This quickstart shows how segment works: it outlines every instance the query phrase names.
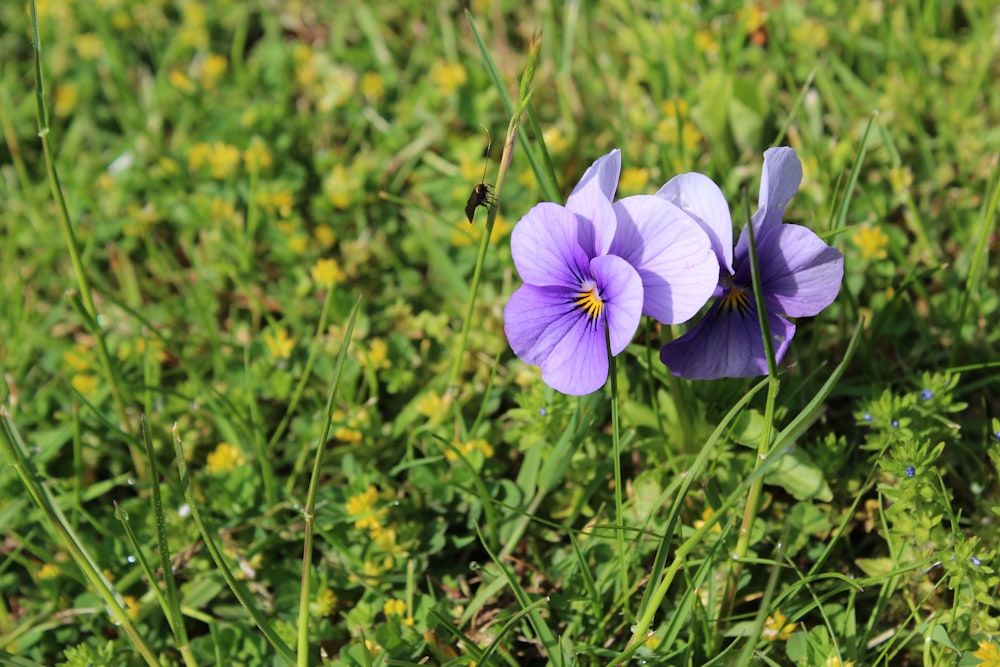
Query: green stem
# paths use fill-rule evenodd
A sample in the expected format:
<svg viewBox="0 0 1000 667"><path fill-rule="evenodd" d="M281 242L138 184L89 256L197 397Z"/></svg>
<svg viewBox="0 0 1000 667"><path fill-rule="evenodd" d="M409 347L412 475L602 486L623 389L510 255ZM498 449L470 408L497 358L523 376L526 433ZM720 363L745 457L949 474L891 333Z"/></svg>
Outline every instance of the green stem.
<svg viewBox="0 0 1000 667"><path fill-rule="evenodd" d="M619 433L619 409L616 361L611 349L610 332L605 324L605 329L611 391L611 406L614 476L615 480L615 513L616 537L622 594L626 595L629 589L628 584L627 552L625 547L624 532L624 518L621 465L621 447Z"/></svg>

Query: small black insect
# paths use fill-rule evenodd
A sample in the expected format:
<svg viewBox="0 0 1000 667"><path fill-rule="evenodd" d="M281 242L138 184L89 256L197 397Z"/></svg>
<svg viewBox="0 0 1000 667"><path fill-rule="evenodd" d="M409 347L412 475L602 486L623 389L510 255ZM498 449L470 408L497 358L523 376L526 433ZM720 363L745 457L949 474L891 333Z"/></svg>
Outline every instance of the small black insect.
<svg viewBox="0 0 1000 667"><path fill-rule="evenodd" d="M469 223L473 223L476 208L483 207L488 211L495 203L490 184L484 182L480 182L475 186L466 203L465 210ZM489 153L491 146L491 138L487 130L489 140L486 152L486 161L484 168L483 176L481 180L485 182L485 176L489 161Z"/></svg>

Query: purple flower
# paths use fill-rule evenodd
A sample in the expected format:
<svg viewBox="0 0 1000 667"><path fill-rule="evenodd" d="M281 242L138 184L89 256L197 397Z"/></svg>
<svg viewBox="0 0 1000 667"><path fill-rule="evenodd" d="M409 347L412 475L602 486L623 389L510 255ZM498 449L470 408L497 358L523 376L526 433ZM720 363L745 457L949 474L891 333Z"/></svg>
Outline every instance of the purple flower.
<svg viewBox="0 0 1000 667"><path fill-rule="evenodd" d="M504 311L505 331L513 352L525 362L541 367L543 380L551 387L566 394L583 395L601 388L608 376L608 341L613 355L619 354L630 342L644 313L664 323L679 323L695 315L710 296L718 279L718 265L708 237L696 223L675 205L653 196L634 196L612 203L620 172L620 152L616 149L593 163L562 207L553 203L537 204L517 223L511 237L511 252L518 272L524 283L512 296Z"/></svg>
<svg viewBox="0 0 1000 667"><path fill-rule="evenodd" d="M691 379L712 379L724 377L748 377L767 374L767 363L752 286L748 232L745 226L734 251L732 243L732 222L728 207L720 189L705 175L687 172L672 179L656 194L685 210L708 234L720 265L720 274L715 294L718 298L702 319L687 334L663 346L660 357L674 375ZM792 148L780 147L765 151L758 211L752 217L764 301L777 361L781 362L795 333L795 325L785 318L817 315L837 297L843 275L843 256L804 226L782 223L782 216L788 202L797 190L802 176L801 164Z"/></svg>

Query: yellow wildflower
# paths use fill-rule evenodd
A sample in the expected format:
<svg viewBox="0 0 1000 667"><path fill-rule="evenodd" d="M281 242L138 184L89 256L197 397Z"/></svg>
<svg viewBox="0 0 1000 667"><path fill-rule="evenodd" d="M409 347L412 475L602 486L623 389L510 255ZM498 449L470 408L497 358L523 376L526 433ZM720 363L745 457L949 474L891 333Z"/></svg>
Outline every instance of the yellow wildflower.
<svg viewBox="0 0 1000 667"><path fill-rule="evenodd" d="M370 639L365 639L364 642L366 650L371 658L375 658L381 653L381 649L377 643Z"/></svg>
<svg viewBox="0 0 1000 667"><path fill-rule="evenodd" d="M82 395L89 398L94 396L97 393L98 385L97 379L92 375L85 373L74 375L71 381L71 386Z"/></svg>
<svg viewBox="0 0 1000 667"><path fill-rule="evenodd" d="M370 529L379 526L382 518L387 512L386 508L375 510L375 504L378 499L378 492L375 486L371 485L360 494L349 497L345 506L348 516L355 518L354 526L360 530Z"/></svg>
<svg viewBox="0 0 1000 667"><path fill-rule="evenodd" d="M227 70L228 64L227 58L221 55L213 53L209 53L205 58L201 65L201 71L200 82L203 88L210 90L215 88Z"/></svg>
<svg viewBox="0 0 1000 667"><path fill-rule="evenodd" d="M1000 667L1000 648L993 642L983 640L979 642L978 649L971 654L981 660L980 667Z"/></svg>
<svg viewBox="0 0 1000 667"><path fill-rule="evenodd" d="M388 346L386 342L383 338L376 337L371 340L370 346L368 352L368 360L374 369L379 369L388 368L392 365L388 358Z"/></svg>
<svg viewBox="0 0 1000 667"><path fill-rule="evenodd" d="M265 192L259 193L256 199L261 208L270 214L277 214L283 218L289 218L292 214L295 201L293 193L288 189L271 192Z"/></svg>
<svg viewBox="0 0 1000 667"><path fill-rule="evenodd" d="M104 55L104 49L103 44L99 36L95 33L85 33L79 35L74 38L73 43L78 55L84 60L94 60Z"/></svg>
<svg viewBox="0 0 1000 667"><path fill-rule="evenodd" d="M241 466L245 463L245 457L240 449L228 443L222 442L217 446L213 452L208 455L206 463L209 472L213 474L219 474L233 471L236 467Z"/></svg>
<svg viewBox="0 0 1000 667"><path fill-rule="evenodd" d="M36 572L36 576L38 580L56 579L61 573L61 569L57 566L51 563L44 563Z"/></svg>
<svg viewBox="0 0 1000 667"><path fill-rule="evenodd" d="M327 289L331 288L336 284L344 280L345 276L341 268L335 259L320 258L317 262L311 269L310 273L314 282L318 285Z"/></svg>
<svg viewBox="0 0 1000 667"><path fill-rule="evenodd" d="M318 616L328 616L334 611L339 601L336 595L331 589L328 588L321 591L317 596L316 600L311 606L314 613Z"/></svg>
<svg viewBox="0 0 1000 667"><path fill-rule="evenodd" d="M648 169L632 167L622 170L619 182L619 190L625 192L638 192L644 190L649 181L650 174Z"/></svg>
<svg viewBox="0 0 1000 667"><path fill-rule="evenodd" d="M313 234L318 244L323 248L329 248L336 242L337 238L336 232L329 225L320 225L315 228Z"/></svg>
<svg viewBox="0 0 1000 667"><path fill-rule="evenodd" d="M768 616L765 622L761 637L768 641L783 640L787 640L795 629L797 625L796 623L787 623L787 618L780 610L776 610L773 616Z"/></svg>
<svg viewBox="0 0 1000 667"><path fill-rule="evenodd" d="M272 356L277 360L289 358L294 348L295 343L295 339L289 337L286 329L283 327L278 329L274 335L269 333L265 335L265 342Z"/></svg>
<svg viewBox="0 0 1000 667"><path fill-rule="evenodd" d="M360 78L360 89L362 94L369 103L373 103L381 100L384 95L385 90L382 76L376 72L367 72Z"/></svg>
<svg viewBox="0 0 1000 667"><path fill-rule="evenodd" d="M456 222L451 235L451 242L453 246L460 247L478 244L481 238L484 225L476 225L470 226L466 218L462 218ZM493 228L490 236L491 243L495 243L501 240L509 233L512 228L510 224L503 216L498 214L495 220Z"/></svg>
<svg viewBox="0 0 1000 667"><path fill-rule="evenodd" d="M650 635L645 641L644 643L646 647L652 650L656 650L662 642L661 638L654 635Z"/></svg>
<svg viewBox="0 0 1000 667"><path fill-rule="evenodd" d="M483 439L476 439L466 442L453 442L453 448L445 449L445 456L448 460L453 461L458 460L458 455L456 451L460 452L463 456L467 456L475 451L481 452L485 458L491 458L494 454L494 450L493 446Z"/></svg>
<svg viewBox="0 0 1000 667"><path fill-rule="evenodd" d="M198 170L207 163L212 152L211 146L204 142L198 142L189 148L187 154L188 165L191 170Z"/></svg>
<svg viewBox="0 0 1000 667"><path fill-rule="evenodd" d="M879 228L868 225L863 225L858 228L853 237L854 244L858 246L863 260L879 259L877 260L885 259L887 255L886 247L888 246L889 239L887 235Z"/></svg>
<svg viewBox="0 0 1000 667"><path fill-rule="evenodd" d="M551 126L543 132L543 138L546 148L550 155L559 154L566 150L569 146L569 141L562 129L557 126Z"/></svg>
<svg viewBox="0 0 1000 667"><path fill-rule="evenodd" d="M205 23L205 8L202 2L186 2L181 5L183 20L178 36L179 42L183 45L198 50L204 50L208 48L209 36Z"/></svg>
<svg viewBox="0 0 1000 667"><path fill-rule="evenodd" d="M359 444L363 439L363 433L357 429L345 427L342 426L337 428L334 432L335 439L352 444Z"/></svg>
<svg viewBox="0 0 1000 667"><path fill-rule="evenodd" d="M168 77L168 81L172 87L182 93L187 94L194 92L195 86L187 74L180 70L174 69L169 72Z"/></svg>
<svg viewBox="0 0 1000 667"><path fill-rule="evenodd" d="M763 27L766 19L766 14L763 6L756 4L752 4L747 10L741 10L737 12L737 17L745 22L746 28L746 32L749 34L755 33Z"/></svg>
<svg viewBox="0 0 1000 667"><path fill-rule="evenodd" d="M702 514L701 519L693 521L693 526L696 530L701 528L708 521L714 516L714 509L711 507L706 507ZM721 534L721 525L717 521L709 530L710 533Z"/></svg>
<svg viewBox="0 0 1000 667"><path fill-rule="evenodd" d="M225 144L221 142L216 142L211 146L211 150L208 159L213 177L219 179L223 179L231 175L240 161L240 152L236 147Z"/></svg>
<svg viewBox="0 0 1000 667"><path fill-rule="evenodd" d="M688 111L688 104L686 100L682 99L672 100L666 100L661 104L661 108L664 115L670 117L677 117L686 116Z"/></svg>
<svg viewBox="0 0 1000 667"><path fill-rule="evenodd" d="M298 255L304 255L309 248L309 239L307 235L303 234L297 234L289 239L288 246L292 253Z"/></svg>
<svg viewBox="0 0 1000 667"><path fill-rule="evenodd" d="M53 111L58 117L65 117L72 113L76 108L78 99L78 87L72 82L57 85L55 91Z"/></svg>
<svg viewBox="0 0 1000 667"><path fill-rule="evenodd" d="M140 611L139 601L134 596L128 595L124 595L123 600L125 604L125 611L132 620L138 619Z"/></svg>
<svg viewBox="0 0 1000 667"><path fill-rule="evenodd" d="M383 609L385 616L390 616L394 615L401 616L406 612L407 606L405 601L397 599L389 599L384 604Z"/></svg>
<svg viewBox="0 0 1000 667"><path fill-rule="evenodd" d="M273 163L273 157L271 152L264 142L260 138L255 136L251 139L249 147L243 153L243 161L249 171L261 171L270 167Z"/></svg>
<svg viewBox="0 0 1000 667"><path fill-rule="evenodd" d="M854 661L843 661L839 656L835 655L830 655L826 660L823 667L854 667Z"/></svg>
<svg viewBox="0 0 1000 667"><path fill-rule="evenodd" d="M443 408L443 400L435 391L431 390L422 396L416 403L416 408L419 413L427 417L432 417L440 415Z"/></svg>
<svg viewBox="0 0 1000 667"><path fill-rule="evenodd" d="M697 51L708 56L714 56L719 53L720 47L711 30L707 29L703 29L696 32L694 38L694 46Z"/></svg>
<svg viewBox="0 0 1000 667"><path fill-rule="evenodd" d="M905 200L913 182L913 175L910 166L897 166L890 169L889 179L898 202Z"/></svg>
<svg viewBox="0 0 1000 667"><path fill-rule="evenodd" d="M63 361L69 365L74 371L81 372L90 369L90 355L88 349L84 346L80 344L76 344L70 349L63 353L62 357Z"/></svg>
<svg viewBox="0 0 1000 667"><path fill-rule="evenodd" d="M445 95L449 95L456 92L467 81L467 74L465 69L460 63L449 63L439 60L432 65L430 70L429 77L432 83Z"/></svg>
<svg viewBox="0 0 1000 667"><path fill-rule="evenodd" d="M209 208L209 214L213 222L214 221L231 223L234 222L242 222L241 218L236 209L235 204L231 201L217 196L212 199Z"/></svg>
<svg viewBox="0 0 1000 667"><path fill-rule="evenodd" d="M341 164L334 166L332 172L324 181L324 189L330 202L338 209L347 209L351 204L361 185L359 178L352 173L348 173Z"/></svg>

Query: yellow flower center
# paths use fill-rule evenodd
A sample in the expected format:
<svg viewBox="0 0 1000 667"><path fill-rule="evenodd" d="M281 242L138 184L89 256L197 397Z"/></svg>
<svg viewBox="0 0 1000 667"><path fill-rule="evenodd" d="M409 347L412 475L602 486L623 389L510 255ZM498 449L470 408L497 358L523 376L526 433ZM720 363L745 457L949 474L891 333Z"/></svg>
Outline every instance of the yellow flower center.
<svg viewBox="0 0 1000 667"><path fill-rule="evenodd" d="M578 293L575 303L581 309L593 320L597 319L603 311L604 301L597 292L597 287L593 283L589 283L589 288Z"/></svg>
<svg viewBox="0 0 1000 667"><path fill-rule="evenodd" d="M729 310L746 310L749 308L750 296L749 290L734 285L721 297L722 308Z"/></svg>

